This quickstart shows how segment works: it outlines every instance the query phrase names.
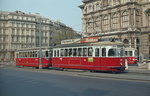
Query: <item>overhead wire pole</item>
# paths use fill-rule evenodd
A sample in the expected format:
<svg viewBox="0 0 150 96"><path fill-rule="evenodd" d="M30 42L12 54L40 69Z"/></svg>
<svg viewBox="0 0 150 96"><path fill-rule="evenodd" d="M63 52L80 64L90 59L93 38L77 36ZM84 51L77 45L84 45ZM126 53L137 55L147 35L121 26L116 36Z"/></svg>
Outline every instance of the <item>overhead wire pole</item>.
<svg viewBox="0 0 150 96"><path fill-rule="evenodd" d="M39 69L42 69L42 19L41 21L42 18L40 16L39 21L39 58L40 56L39 60L40 58L39 62L40 60L39 65Z"/></svg>

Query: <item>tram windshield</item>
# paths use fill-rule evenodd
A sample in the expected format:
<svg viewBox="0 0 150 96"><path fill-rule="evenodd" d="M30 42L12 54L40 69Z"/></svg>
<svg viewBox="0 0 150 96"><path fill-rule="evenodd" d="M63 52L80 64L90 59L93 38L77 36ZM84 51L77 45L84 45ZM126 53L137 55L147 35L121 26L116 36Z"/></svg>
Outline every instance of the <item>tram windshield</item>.
<svg viewBox="0 0 150 96"><path fill-rule="evenodd" d="M123 56L123 48L112 48L108 50L108 56Z"/></svg>

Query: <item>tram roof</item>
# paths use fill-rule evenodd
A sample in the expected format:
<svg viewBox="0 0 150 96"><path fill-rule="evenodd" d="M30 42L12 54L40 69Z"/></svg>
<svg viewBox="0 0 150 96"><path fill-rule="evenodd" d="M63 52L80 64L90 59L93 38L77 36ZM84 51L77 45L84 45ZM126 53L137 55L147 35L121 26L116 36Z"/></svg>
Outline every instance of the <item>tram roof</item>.
<svg viewBox="0 0 150 96"><path fill-rule="evenodd" d="M34 47L35 48L24 48L18 49L15 51L20 51L33 50L39 50L40 48L41 47ZM42 49L50 49L52 47L42 47L41 48Z"/></svg>
<svg viewBox="0 0 150 96"><path fill-rule="evenodd" d="M134 48L126 47L125 50L128 51L137 50Z"/></svg>
<svg viewBox="0 0 150 96"><path fill-rule="evenodd" d="M123 43L118 41L114 42L110 42L106 41L107 42L101 42L87 43L81 43L67 44L59 45L52 47L55 48L68 47L73 47L86 46L107 46L120 45L125 45Z"/></svg>

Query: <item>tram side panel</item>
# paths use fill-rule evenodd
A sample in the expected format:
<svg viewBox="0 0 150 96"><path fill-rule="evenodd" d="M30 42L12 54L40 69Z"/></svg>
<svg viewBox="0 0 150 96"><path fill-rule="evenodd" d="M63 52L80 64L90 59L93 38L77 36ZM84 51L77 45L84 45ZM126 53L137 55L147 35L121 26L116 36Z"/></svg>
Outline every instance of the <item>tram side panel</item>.
<svg viewBox="0 0 150 96"><path fill-rule="evenodd" d="M123 58L101 58L85 57L65 57L61 58L53 58L52 61L52 66L54 67L61 68L65 68L80 69L92 70L107 71L123 71L125 68L125 59Z"/></svg>
<svg viewBox="0 0 150 96"><path fill-rule="evenodd" d="M124 71L125 67L125 58L122 57L121 53L123 53L122 46L121 48L116 46L109 46L105 48L105 47L100 48L99 46L94 47L88 46L87 47L83 46L85 47L69 48L61 48L63 49L58 48L54 49L53 52L52 65L53 67L64 68L82 69L92 70L107 71ZM70 54L68 50L71 50L71 55L67 55L69 54ZM74 52L72 52L72 50L76 52L78 54L74 54ZM66 55L64 55L65 53Z"/></svg>
<svg viewBox="0 0 150 96"><path fill-rule="evenodd" d="M100 70L111 71L124 71L125 69L125 58L121 57L123 58L119 57L121 58L117 58L113 57L114 58L101 58L100 62L101 60L100 66L101 64L100 69Z"/></svg>
<svg viewBox="0 0 150 96"><path fill-rule="evenodd" d="M39 67L40 61L40 59L38 55L38 51L32 50L27 50L23 51L20 51L16 52L16 66L20 66L33 67ZM43 55L44 55L42 58L42 67L45 68L51 66L51 59L49 55L49 51L45 50L47 51L43 51Z"/></svg>

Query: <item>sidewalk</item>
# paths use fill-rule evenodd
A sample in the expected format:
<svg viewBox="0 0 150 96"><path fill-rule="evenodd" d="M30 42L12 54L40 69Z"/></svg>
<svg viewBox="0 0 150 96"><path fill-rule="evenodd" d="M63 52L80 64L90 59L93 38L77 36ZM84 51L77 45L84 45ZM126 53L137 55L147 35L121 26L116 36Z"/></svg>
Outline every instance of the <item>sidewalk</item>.
<svg viewBox="0 0 150 96"><path fill-rule="evenodd" d="M138 68L138 66L129 66L129 68L127 70L128 73L132 73L143 74L149 74L150 76L150 70L149 70L145 68L146 69L142 68Z"/></svg>

